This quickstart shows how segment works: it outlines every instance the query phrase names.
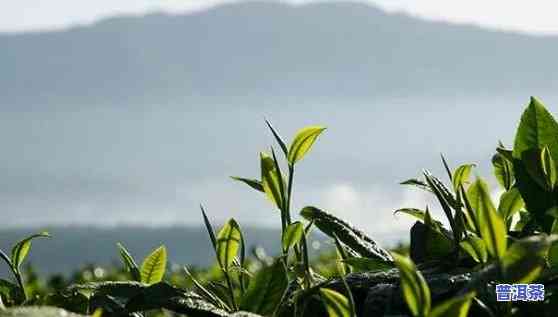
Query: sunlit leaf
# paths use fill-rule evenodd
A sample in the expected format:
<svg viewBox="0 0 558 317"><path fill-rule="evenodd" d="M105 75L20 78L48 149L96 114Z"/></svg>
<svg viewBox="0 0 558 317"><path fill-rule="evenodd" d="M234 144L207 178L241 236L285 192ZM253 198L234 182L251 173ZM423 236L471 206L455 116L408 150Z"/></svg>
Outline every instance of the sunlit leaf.
<svg viewBox="0 0 558 317"><path fill-rule="evenodd" d="M503 155L497 152L492 158L492 163L494 171L494 174L498 182L504 189L509 190L512 186L515 179L512 161L508 159Z"/></svg>
<svg viewBox="0 0 558 317"><path fill-rule="evenodd" d="M260 152L260 160L261 172L262 184L264 191L269 199L281 210L284 202L284 198L283 196L285 191L283 187L282 175L280 173L277 169L274 160L270 156L263 152Z"/></svg>
<svg viewBox="0 0 558 317"><path fill-rule="evenodd" d="M455 191L457 192L459 187L461 184L465 184L468 180L472 169L475 165L476 164L466 164L459 166L454 172L452 178L452 182L454 190Z"/></svg>
<svg viewBox="0 0 558 317"><path fill-rule="evenodd" d="M302 223L297 221L288 225L282 237L282 247L285 252L295 245L299 243L304 234L304 227Z"/></svg>
<svg viewBox="0 0 558 317"><path fill-rule="evenodd" d="M229 219L219 232L217 236L217 255L218 261L221 267L224 271L228 271L229 268L233 262L238 253L241 243L242 236L240 228L238 224L234 219Z"/></svg>
<svg viewBox="0 0 558 317"><path fill-rule="evenodd" d="M505 254L507 243L507 230L503 218L497 213L490 196L487 184L483 180L479 178L470 186L467 195L472 207L475 209L477 218L479 223L479 230L482 238L488 250L489 254L497 258L501 258Z"/></svg>
<svg viewBox="0 0 558 317"><path fill-rule="evenodd" d="M454 297L439 304L433 308L431 313L430 313L429 317L467 317L471 303L476 293L472 292L466 294Z"/></svg>
<svg viewBox="0 0 558 317"><path fill-rule="evenodd" d="M349 299L343 295L336 291L330 289L324 288L320 288L320 294L322 301L324 304L329 317L351 317L351 308Z"/></svg>
<svg viewBox="0 0 558 317"><path fill-rule="evenodd" d="M523 200L519 191L515 186L504 193L502 195L500 198L500 202L498 207L498 211L506 223L508 229L514 215L522 209L525 205Z"/></svg>
<svg viewBox="0 0 558 317"><path fill-rule="evenodd" d="M417 269L414 263L408 258L393 252L392 253L395 264L399 270L402 294L409 309L413 316L426 317L430 311L431 305L431 299L430 290L423 276Z"/></svg>
<svg viewBox="0 0 558 317"><path fill-rule="evenodd" d="M31 241L36 238L45 237L50 237L50 234L47 232L42 232L37 234L32 235L16 243L12 249L12 257L11 259L13 264L16 269L20 269L19 268L25 259L28 254L31 247Z"/></svg>
<svg viewBox="0 0 558 317"><path fill-rule="evenodd" d="M487 263L488 254L483 240L476 236L470 235L464 240L460 243L461 248L471 256L476 262L483 263Z"/></svg>
<svg viewBox="0 0 558 317"><path fill-rule="evenodd" d="M327 128L319 126L309 126L304 128L303 128L297 132L289 148L288 153L288 160L291 165L293 165L304 157L311 148L317 137Z"/></svg>
<svg viewBox="0 0 558 317"><path fill-rule="evenodd" d="M163 278L166 270L167 258L167 252L165 246L160 246L145 258L141 266L141 282L147 284L154 284L160 282Z"/></svg>

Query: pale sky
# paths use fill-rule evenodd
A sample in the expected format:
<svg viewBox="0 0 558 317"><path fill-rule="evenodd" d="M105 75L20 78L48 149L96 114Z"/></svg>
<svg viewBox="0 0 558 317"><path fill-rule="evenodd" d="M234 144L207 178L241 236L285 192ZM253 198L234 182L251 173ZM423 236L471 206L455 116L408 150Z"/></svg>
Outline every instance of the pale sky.
<svg viewBox="0 0 558 317"><path fill-rule="evenodd" d="M164 11L172 13L178 13L205 8L224 2L233 2L229 0L98 0L92 1L78 0L1 0L0 5L0 32L15 32L61 28L82 24L88 24L102 18L116 15L129 14L143 14L155 11ZM462 23L471 23L487 27L535 33L543 33L558 34L558 20L556 14L558 7L558 2L547 0L473 0L463 1L431 0L362 0L379 6L390 11L402 11L425 18ZM290 0L291 3L306 3L312 0Z"/></svg>

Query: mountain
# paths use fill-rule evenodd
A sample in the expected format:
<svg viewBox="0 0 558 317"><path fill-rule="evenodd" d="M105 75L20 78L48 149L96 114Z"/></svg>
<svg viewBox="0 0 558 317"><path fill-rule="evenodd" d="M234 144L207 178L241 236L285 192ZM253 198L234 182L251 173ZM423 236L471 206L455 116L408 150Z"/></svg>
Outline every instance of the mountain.
<svg viewBox="0 0 558 317"><path fill-rule="evenodd" d="M389 14L363 3L331 2L295 6L274 2L242 2L182 15L153 14L141 17L116 17L62 31L0 35L0 222L6 226L81 225L139 225L162 226L201 225L198 204L204 203L215 220L221 222L233 216L244 225L278 225L278 214L262 196L229 179L230 175L253 177L259 176L258 151L267 150L273 140L263 120L268 117L287 140L298 128L310 124L322 124L328 127L305 159L297 165L293 214L305 205L317 205L359 225L376 237L406 232L410 221L392 217L393 210L400 207L423 207L429 200L422 194L401 188L398 182L418 175L423 167L443 176L438 153L444 152L452 166L466 162L478 163L479 175L491 172L490 159L498 140L511 144L516 123L529 95L539 95L551 110L558 101L557 36L540 37L418 19L404 14Z"/></svg>
<svg viewBox="0 0 558 317"><path fill-rule="evenodd" d="M558 50L558 41L553 37L538 37L484 30L474 26L458 26L420 20L401 14L388 14L368 5L359 3L318 3L296 6L274 2L248 2L220 6L207 11L177 16L154 14L143 17L123 17L104 20L91 26L75 28L61 32L4 35L0 37L0 48L2 52L0 81L4 106L87 105L117 104L122 107L128 105L147 105L175 102L256 98L336 98L343 101L381 96L477 93L481 94L512 91L551 90L557 86L558 73L549 71Z"/></svg>

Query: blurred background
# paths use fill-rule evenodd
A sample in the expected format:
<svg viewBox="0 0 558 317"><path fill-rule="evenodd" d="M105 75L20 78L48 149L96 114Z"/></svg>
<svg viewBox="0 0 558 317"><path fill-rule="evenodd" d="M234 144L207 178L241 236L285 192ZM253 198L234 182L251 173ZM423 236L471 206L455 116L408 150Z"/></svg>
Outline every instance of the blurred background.
<svg viewBox="0 0 558 317"><path fill-rule="evenodd" d="M490 176L490 159L499 140L511 147L519 116L532 94L541 98L552 112L557 113L558 89L558 22L553 14L558 6L548 1L512 2L502 0L455 2L433 0L417 1L177 1L166 0L38 1L3 1L0 8L0 247L5 251L12 242L35 230L49 229L55 237L49 241L38 241L30 260L46 262L40 269L47 272L64 272L84 262L111 262L117 258L115 243L123 240L134 253L143 254L156 245L167 243L173 261L202 265L212 260L198 205L202 203L217 226L233 216L245 229L248 243L261 244L275 254L280 217L263 196L231 180L230 175L259 178L259 151L267 150L274 141L263 120L267 117L288 141L297 129L312 123L329 127L298 167L295 186L295 211L306 205L316 205L357 225L386 246L407 241L410 219L392 214L399 207L423 208L429 202L422 192L398 185L405 179L419 176L424 167L445 179L439 157L443 152L452 167L468 162L477 163L476 174ZM439 215L438 206L430 206Z"/></svg>

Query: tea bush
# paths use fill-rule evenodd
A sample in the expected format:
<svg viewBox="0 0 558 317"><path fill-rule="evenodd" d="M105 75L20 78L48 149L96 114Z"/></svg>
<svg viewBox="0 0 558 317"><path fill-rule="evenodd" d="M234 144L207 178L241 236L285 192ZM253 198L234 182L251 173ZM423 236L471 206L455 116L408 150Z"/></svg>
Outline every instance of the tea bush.
<svg viewBox="0 0 558 317"><path fill-rule="evenodd" d="M333 214L312 206L305 207L299 212L300 220L293 218L292 202L296 164L304 159L326 129L318 125L300 129L288 145L269 121L265 121L278 146L260 154L260 176L256 178L232 177L267 198L281 223L281 248L279 257L271 258L260 253L248 254L241 227L232 217L216 232L203 206L201 213L216 259L216 268L194 272L186 266L181 272L167 272L167 252L163 245L138 262L122 244L116 245L125 270L113 270L102 280L79 277L72 281L51 280L51 287L37 286L37 279L20 268L30 250L32 239L50 236L46 233L33 235L15 244L10 255L0 251L0 255L13 275L13 281L0 279L0 316L61 316L69 311L75 314L101 316L154 316L158 315L219 316L360 316L404 315L418 317L453 316L555 316L558 311L558 178L558 124L538 99L532 98L521 118L512 149L499 144L492 159L494 176L503 193L495 203L486 181L479 177L470 179L474 164L462 164L453 170L443 156L441 161L447 173L447 183L424 169L421 179L410 179L401 183L434 195L450 227L433 218L428 207L423 209L412 206L394 211L417 219L410 231L411 240L407 255L404 248L397 252L384 249L364 233ZM307 237L314 227L329 236L336 247L336 253L315 263L309 263ZM528 294L530 301L497 301L496 289L506 284L544 284L544 293Z"/></svg>

